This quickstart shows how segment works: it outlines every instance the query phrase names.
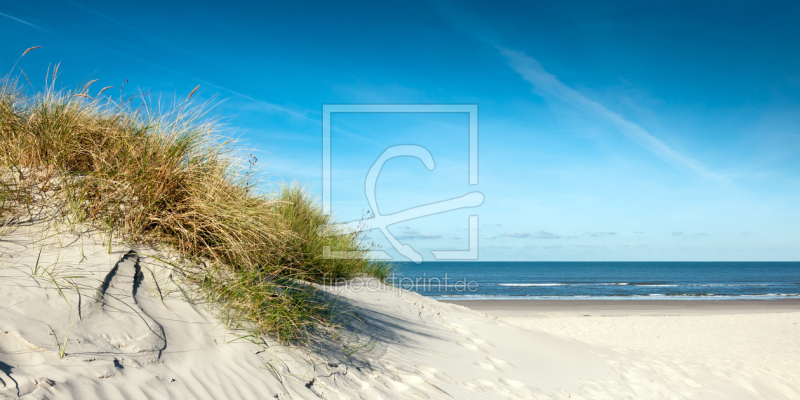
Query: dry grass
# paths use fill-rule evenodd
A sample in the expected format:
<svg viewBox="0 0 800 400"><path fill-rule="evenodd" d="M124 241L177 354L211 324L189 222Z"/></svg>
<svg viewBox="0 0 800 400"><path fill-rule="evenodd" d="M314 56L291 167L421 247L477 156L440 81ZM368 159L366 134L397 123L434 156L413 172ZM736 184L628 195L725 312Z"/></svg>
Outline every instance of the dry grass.
<svg viewBox="0 0 800 400"><path fill-rule="evenodd" d="M247 327L254 334L271 334L284 341L300 340L307 329L325 321L331 307L305 283L365 275L386 278L389 266L363 258L355 260L327 260L322 257L323 245L336 250L365 251L357 232L340 236L319 237L316 230L330 221L311 197L297 186L282 186L275 194L259 195L254 173L235 157L237 147L219 136L216 124L206 118L205 107L178 106L153 110L147 102L113 101L107 97L91 96L91 81L75 92L56 90L52 79L46 89L31 94L23 91L15 80L5 78L0 93L0 224L16 224L45 210L56 220L75 226L88 225L117 240L165 245L204 266L187 272L187 278L201 287L208 298L222 305L224 320L233 327Z"/></svg>

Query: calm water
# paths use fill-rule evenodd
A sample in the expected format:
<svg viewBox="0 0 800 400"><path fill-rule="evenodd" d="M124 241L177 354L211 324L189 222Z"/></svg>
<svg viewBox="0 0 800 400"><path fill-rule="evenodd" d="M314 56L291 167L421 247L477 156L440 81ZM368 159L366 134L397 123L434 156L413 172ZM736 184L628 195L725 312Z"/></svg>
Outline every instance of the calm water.
<svg viewBox="0 0 800 400"><path fill-rule="evenodd" d="M800 298L800 262L429 262L421 264L397 263L393 284L438 299L630 299L700 299L704 300Z"/></svg>

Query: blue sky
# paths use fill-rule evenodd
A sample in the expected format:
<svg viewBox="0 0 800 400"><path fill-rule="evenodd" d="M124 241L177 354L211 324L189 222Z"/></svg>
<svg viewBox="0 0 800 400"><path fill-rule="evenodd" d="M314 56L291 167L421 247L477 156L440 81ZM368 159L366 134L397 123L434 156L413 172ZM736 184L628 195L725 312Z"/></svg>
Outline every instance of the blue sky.
<svg viewBox="0 0 800 400"><path fill-rule="evenodd" d="M431 260L430 250L467 249L468 215L479 215L480 260L800 260L800 53L800 6L790 2L498 2L486 3L417 1L344 3L302 2L91 2L84 0L25 2L0 1L0 70L4 75L28 46L43 46L18 61L36 88L42 85L48 67L60 62L60 84L67 89L97 78L96 88L125 83L124 94L148 91L165 102L186 95L199 84L196 100L221 100L213 114L224 117L231 134L255 150L267 181L300 180L318 195L322 192L322 104L477 104L479 109L479 185L468 185L468 120L465 114L335 114L332 119L332 199L336 217L346 221L360 218L368 207L363 188L367 170L386 148L400 144L424 145L435 158L436 168L429 172L418 159L401 158L388 161L377 183L377 200L382 215L479 191L486 197L483 205L391 225L393 235ZM396 256L380 232L372 231L368 237Z"/></svg>

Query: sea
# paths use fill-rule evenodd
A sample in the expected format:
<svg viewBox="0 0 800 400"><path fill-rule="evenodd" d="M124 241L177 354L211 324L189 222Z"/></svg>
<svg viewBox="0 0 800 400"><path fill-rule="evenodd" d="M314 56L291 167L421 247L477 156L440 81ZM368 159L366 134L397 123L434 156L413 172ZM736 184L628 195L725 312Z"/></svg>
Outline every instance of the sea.
<svg viewBox="0 0 800 400"><path fill-rule="evenodd" d="M665 299L694 300L780 299L800 298L800 262L425 262L418 264L401 262L395 264L395 272L389 281L395 285L439 300L506 299L654 300Z"/></svg>

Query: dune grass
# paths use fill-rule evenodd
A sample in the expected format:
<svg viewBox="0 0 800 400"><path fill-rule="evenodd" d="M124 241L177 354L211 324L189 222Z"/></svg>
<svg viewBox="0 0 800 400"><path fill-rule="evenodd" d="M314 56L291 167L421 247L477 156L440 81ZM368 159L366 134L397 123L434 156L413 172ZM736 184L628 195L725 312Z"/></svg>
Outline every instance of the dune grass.
<svg viewBox="0 0 800 400"><path fill-rule="evenodd" d="M262 194L256 171L246 167L234 142L223 138L216 123L206 117L206 107L192 107L188 102L168 108L151 108L147 101L121 101L91 93L92 82L74 91L56 90L54 73L49 85L39 91L25 91L16 79L4 78L0 94L0 227L15 224L44 212L53 219L75 226L91 226L110 239L169 247L200 267L183 270L186 278L200 288L207 299L219 304L224 321L231 327L248 329L254 335L269 334L284 342L301 340L310 328L327 322L332 306L308 284L366 275L385 279L389 273L389 265L368 259L358 231L336 236L317 236L319 228L331 222L314 199L298 185L282 185L273 193ZM323 246L362 253L362 258L349 260L323 258Z"/></svg>

